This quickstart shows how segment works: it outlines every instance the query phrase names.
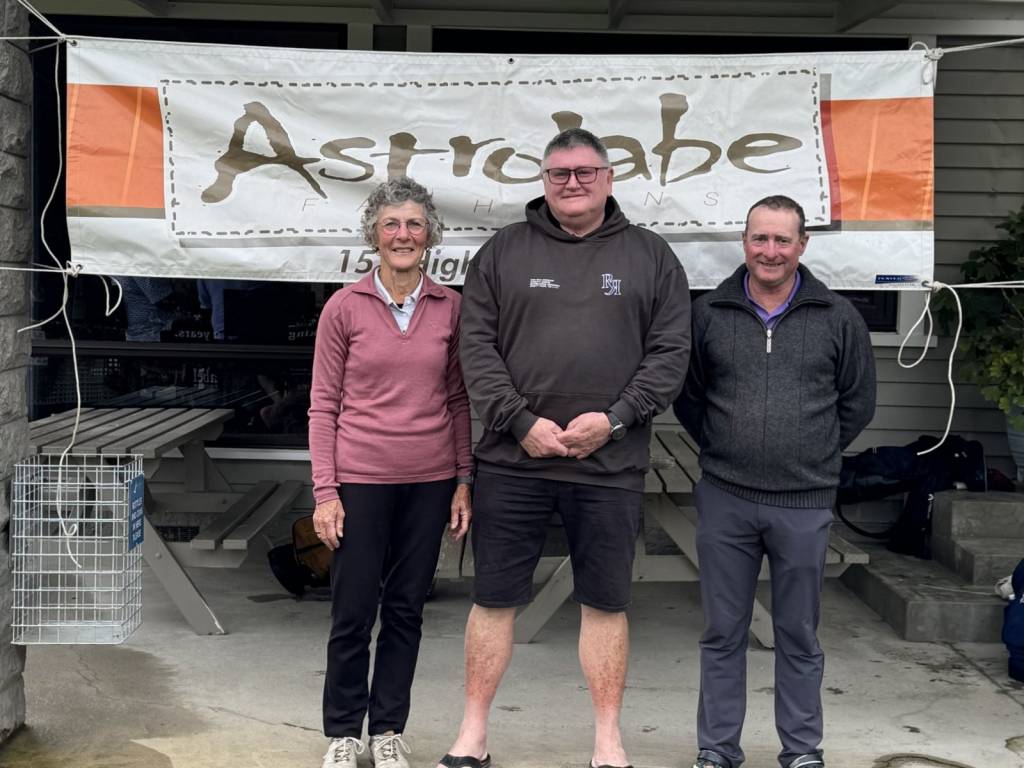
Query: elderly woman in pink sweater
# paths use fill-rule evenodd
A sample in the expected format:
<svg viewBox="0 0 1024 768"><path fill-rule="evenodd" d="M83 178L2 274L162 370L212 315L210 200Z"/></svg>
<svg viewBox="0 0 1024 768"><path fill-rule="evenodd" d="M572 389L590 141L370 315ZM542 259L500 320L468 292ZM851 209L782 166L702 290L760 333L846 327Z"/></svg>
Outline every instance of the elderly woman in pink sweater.
<svg viewBox="0 0 1024 768"><path fill-rule="evenodd" d="M332 615L323 703L324 732L331 740L322 768L356 768L356 755L366 750L361 739L366 718L372 759L376 768L408 768L408 747L402 738L410 708L410 693L421 636L422 610L435 570L444 528L456 541L464 537L470 523L472 470L469 403L458 359L460 295L431 281L420 269L425 250L441 240L441 222L428 190L409 178L396 178L379 185L369 196L362 219L364 238L380 255L380 266L360 281L335 293L324 306L317 329L309 418L309 438L317 536L334 551L331 570ZM380 623L371 682L368 686L371 631L380 605Z"/></svg>

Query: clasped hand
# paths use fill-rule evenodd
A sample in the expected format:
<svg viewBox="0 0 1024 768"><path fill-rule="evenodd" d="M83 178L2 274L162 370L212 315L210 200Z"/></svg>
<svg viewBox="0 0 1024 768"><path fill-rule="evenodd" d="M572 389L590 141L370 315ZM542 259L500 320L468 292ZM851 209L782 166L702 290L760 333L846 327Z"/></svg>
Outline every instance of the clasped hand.
<svg viewBox="0 0 1024 768"><path fill-rule="evenodd" d="M521 442L523 449L533 458L544 458L562 456L584 459L605 444L610 436L611 426L607 416L600 412L586 412L575 417L564 430L556 423L546 418L538 418Z"/></svg>

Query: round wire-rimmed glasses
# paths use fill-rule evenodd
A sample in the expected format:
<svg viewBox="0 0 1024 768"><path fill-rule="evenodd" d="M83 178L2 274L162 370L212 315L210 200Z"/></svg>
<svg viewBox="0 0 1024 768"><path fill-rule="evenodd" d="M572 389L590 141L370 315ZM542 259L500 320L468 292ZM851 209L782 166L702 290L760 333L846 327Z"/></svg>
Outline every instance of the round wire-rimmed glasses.
<svg viewBox="0 0 1024 768"><path fill-rule="evenodd" d="M394 219L388 219L383 221L379 224L381 231L390 235L396 234L404 224L407 231L410 235L417 236L426 231L427 227L427 222L419 219L412 219L405 221L401 221Z"/></svg>

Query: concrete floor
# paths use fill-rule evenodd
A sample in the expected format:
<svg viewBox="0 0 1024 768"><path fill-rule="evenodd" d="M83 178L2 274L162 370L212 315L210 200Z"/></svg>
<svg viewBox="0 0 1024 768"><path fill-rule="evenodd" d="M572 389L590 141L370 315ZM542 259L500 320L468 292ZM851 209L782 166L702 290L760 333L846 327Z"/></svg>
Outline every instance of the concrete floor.
<svg viewBox="0 0 1024 768"><path fill-rule="evenodd" d="M29 725L0 751L3 768L314 768L327 744L318 729L329 604L313 600L296 601L283 593L260 562L235 570L199 570L193 574L231 635L201 638L191 632L152 575L146 571L143 626L125 645L29 647L26 680ZM834 579L825 593L821 637L828 658L824 685L828 768L923 768L928 767L1013 768L1024 766L1024 687L1005 677L1005 652L1001 646L906 643ZM698 675L697 644L701 621L697 585L637 584L631 615L633 641L623 723L627 747L637 768L689 768L696 749L694 726ZM583 767L590 755L589 699L575 660L578 608L566 604L531 646L519 646L493 711L491 747L498 768ZM413 768L431 767L452 741L461 713L462 631L469 604L466 585L445 583L426 610L424 635L407 738L414 749ZM772 655L753 649L749 657L749 712L744 736L749 768L775 767L778 744L772 723Z"/></svg>

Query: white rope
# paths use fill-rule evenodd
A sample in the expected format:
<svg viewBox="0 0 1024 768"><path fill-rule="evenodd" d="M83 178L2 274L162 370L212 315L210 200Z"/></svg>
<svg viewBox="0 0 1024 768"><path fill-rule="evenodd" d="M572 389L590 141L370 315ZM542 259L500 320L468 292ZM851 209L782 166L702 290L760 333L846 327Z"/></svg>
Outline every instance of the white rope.
<svg viewBox="0 0 1024 768"><path fill-rule="evenodd" d="M39 11L32 6L28 0L17 0L17 2L25 8L28 12L34 16L51 30L57 36L63 40L66 36Z"/></svg>
<svg viewBox="0 0 1024 768"><path fill-rule="evenodd" d="M77 525L67 525L61 509L63 468L66 463L66 458L74 443L81 411L82 399L78 369L77 353L74 336L66 311L69 297L68 277L77 277L81 272L81 265L69 262L65 268L49 267L20 267L0 266L0 271L7 271L28 273L61 274L64 283L60 309L56 313L45 320L17 329L18 333L40 327L63 315L68 330L72 349L72 361L75 375L76 391L76 416L71 441L62 453L58 468L57 491L57 514L69 556L78 568L82 567L71 550L70 541L77 532ZM109 317L120 305L123 295L122 286L116 278L110 277L118 289L117 300L111 305L109 287L105 276L97 275L103 284L105 296L105 315ZM48 251L52 257L56 259L47 246Z"/></svg>
<svg viewBox="0 0 1024 768"><path fill-rule="evenodd" d="M116 301L112 306L110 302L110 294L109 287L107 283L107 277L102 275L97 275L103 285L105 296L105 316L109 317L117 310L121 303L123 296L123 291L121 283L115 277L108 277L116 286L118 290L118 295Z"/></svg>
<svg viewBox="0 0 1024 768"><path fill-rule="evenodd" d="M68 262L67 267L62 268L52 267L41 265L34 267L20 267L0 266L0 270L19 272L46 273L52 273L65 272L73 277L79 275L82 266Z"/></svg>
<svg viewBox="0 0 1024 768"><path fill-rule="evenodd" d="M56 510L67 553L75 566L81 568L81 564L72 550L72 538L76 536L79 525L68 523L64 516L63 504L64 490L64 473L68 456L74 447L80 424L82 397L76 340L67 310L70 294L69 278L78 277L82 272L82 265L70 261L63 265L49 244L45 223L47 214L56 196L64 166L62 126L57 120L57 157L58 163L53 186L40 215L40 237L45 253L54 261L54 266L39 265L26 267L0 266L1 271L59 274L63 282L60 307L54 314L43 320L18 329L19 333L41 327L61 317L68 332L75 385L75 416L71 436L68 444L61 453L58 465L56 496ZM105 315L109 317L119 307L123 297L123 287L116 278L110 277L117 288L117 298L112 304L110 289L105 276L97 274L103 286L105 297ZM54 85L56 101L56 112L60 114L62 102L59 77L61 48L58 44L54 59ZM29 11L38 17L59 35L58 43L65 41L64 36L24 0L19 0Z"/></svg>
<svg viewBox="0 0 1024 768"><path fill-rule="evenodd" d="M110 317L119 307L123 297L123 290L121 284L115 277L96 274L103 284L105 296L105 316ZM73 265L69 263L69 267L65 269L49 268L23 268L4 266L0 266L0 271L26 272L33 273L56 274L62 273L67 277L77 277L81 271L80 265ZM16 330L17 334L30 330L36 329L46 325L61 316L65 309L69 295L65 294L60 307L54 314L45 319ZM117 287L118 293L116 302L111 306L109 286L105 280L110 279Z"/></svg>
<svg viewBox="0 0 1024 768"><path fill-rule="evenodd" d="M77 568L82 567L71 547L71 538L77 534L78 524L67 525L61 506L62 502L63 474L68 455L74 447L80 423L82 404L82 396L76 342L67 309L69 294L69 273L62 269L63 292L60 312L69 335L76 394L74 424L69 442L61 454L58 465L56 508L68 555ZM45 222L46 215L56 195L63 170L63 137L59 119L57 125L58 155L58 165L53 187L40 216L40 237L45 250L60 269L60 262L47 241ZM59 83L60 45L55 50L54 82L56 99L56 112L59 116L62 108Z"/></svg>
<svg viewBox="0 0 1024 768"><path fill-rule="evenodd" d="M942 53L955 53L990 48L1024 44L1024 37L1008 39L942 49L935 49L940 52L939 56L941 57Z"/></svg>
<svg viewBox="0 0 1024 768"><path fill-rule="evenodd" d="M77 568L82 567L72 549L71 542L78 529L77 524L70 524L65 520L62 508L63 498L63 475L68 455L73 449L79 428L82 404L82 398L76 342L67 309L69 294L69 277L78 274L81 268L74 264L62 265L47 241L45 222L47 213L56 195L63 170L63 139L61 123L57 120L57 149L58 165L53 186L40 215L40 238L45 251L56 265L51 269L61 275L63 286L61 305L57 313L41 323L36 323L20 330L36 328L59 317L63 319L69 337L76 392L75 415L70 441L61 454L58 465L56 496L56 510L67 553ZM61 96L59 78L60 57L61 47L57 46L54 59L54 84L56 99L56 113L61 114ZM36 15L56 32L61 33L24 0L19 0L28 10ZM12 268L18 271L37 271L33 268Z"/></svg>
<svg viewBox="0 0 1024 768"><path fill-rule="evenodd" d="M42 51L59 45L64 41L57 39L43 45L38 46L34 48L29 48L28 52L30 56Z"/></svg>
<svg viewBox="0 0 1024 768"><path fill-rule="evenodd" d="M914 41L908 50L923 50L926 58L925 68L922 73L922 83L935 85L937 81L939 60L946 54L978 50L989 48L1009 46L1024 43L1024 38L1016 38L948 48L932 48L922 41Z"/></svg>
<svg viewBox="0 0 1024 768"><path fill-rule="evenodd" d="M922 71L922 83L927 84L935 85L937 81L938 69L938 61L942 56L942 49L932 49L922 41L919 40L912 43L909 50L923 50L927 60Z"/></svg>
<svg viewBox="0 0 1024 768"><path fill-rule="evenodd" d="M960 46L949 48L932 48L922 41L919 40L912 43L909 50L924 50L927 58L937 61L947 54L965 52L990 48L1001 47L1024 44L1024 37Z"/></svg>
<svg viewBox="0 0 1024 768"><path fill-rule="evenodd" d="M904 369L914 368L924 360L931 340L934 325L929 304L933 296L944 290L948 290L954 298L957 312L957 322L947 366L947 381L951 396L947 421L942 437L937 444L916 454L924 455L936 450L943 445L949 434L954 414L956 401L956 390L953 378L953 366L955 354L957 350L963 325L963 308L957 289L1024 289L1024 280L959 284L946 284L939 281L926 281L922 284L929 290L922 313L901 342L896 362ZM902 358L905 346L913 333L927 319L927 331L921 354L913 363L904 363Z"/></svg>
<svg viewBox="0 0 1024 768"><path fill-rule="evenodd" d="M123 297L123 290L120 282L116 277L96 274L95 277L99 278L103 286L105 295L105 316L110 317L119 307ZM69 277L78 277L82 272L82 265L68 261L66 266L62 268L42 266L32 267L22 267L0 266L0 271L22 272L26 273L63 274ZM17 329L18 333L41 327L60 316L63 306L54 314L45 320ZM111 305L109 287L107 283L108 278L114 283L118 290L117 300Z"/></svg>
<svg viewBox="0 0 1024 768"><path fill-rule="evenodd" d="M952 292L957 308L957 326L947 367L947 381L950 388L951 398L948 417L942 437L937 444L928 449L917 452L919 456L924 455L936 450L943 445L948 436L955 410L956 392L953 376L953 365L955 352L958 346L962 325L962 306L958 295L953 288L942 283L937 282L925 284L931 289L927 296L922 313L901 343L897 358L898 365L906 369L914 368L923 361L930 343L934 325L930 309L930 304L933 294L937 294L943 288L947 288ZM902 359L903 351L910 336L925 319L927 318L928 328L921 355L913 363L905 364Z"/></svg>

